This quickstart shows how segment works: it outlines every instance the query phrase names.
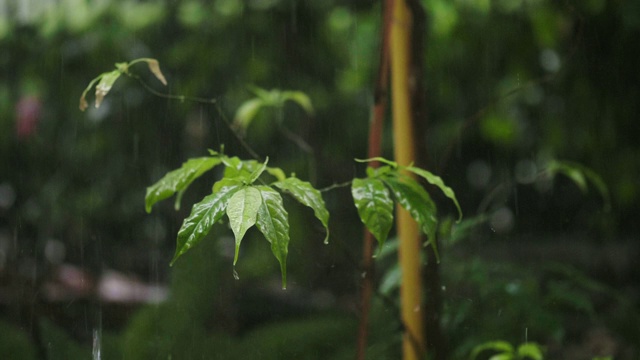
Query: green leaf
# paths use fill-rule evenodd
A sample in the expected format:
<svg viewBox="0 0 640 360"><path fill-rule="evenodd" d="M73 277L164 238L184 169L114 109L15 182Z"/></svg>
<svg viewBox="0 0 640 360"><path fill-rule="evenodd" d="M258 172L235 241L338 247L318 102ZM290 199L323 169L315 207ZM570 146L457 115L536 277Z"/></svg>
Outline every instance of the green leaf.
<svg viewBox="0 0 640 360"><path fill-rule="evenodd" d="M372 157L374 158L360 159L355 159L356 162L363 163L373 162L375 161L386 164L392 167L393 168L397 168L398 166L399 165L395 162L386 159L381 157Z"/></svg>
<svg viewBox="0 0 640 360"><path fill-rule="evenodd" d="M517 353L519 357L524 359L525 357L534 360L543 360L544 358L542 349L540 345L536 343L525 343L518 346Z"/></svg>
<svg viewBox="0 0 640 360"><path fill-rule="evenodd" d="M398 203L411 214L412 218L417 221L421 229L428 236L428 241L431 245L439 262L439 255L435 239L437 227L437 220L436 215L437 211L436 206L426 191L414 179L407 177L400 178L393 176L386 176L382 179L391 189Z"/></svg>
<svg viewBox="0 0 640 360"><path fill-rule="evenodd" d="M283 200L279 193L267 186L256 186L261 194L262 203L258 211L256 225L258 229L270 243L272 252L280 264L281 269L283 289L286 288L286 261L288 252L289 236L289 229L288 214L283 205Z"/></svg>
<svg viewBox="0 0 640 360"><path fill-rule="evenodd" d="M233 179L222 179L215 184L217 191L207 196L193 206L191 213L184 221L181 228L178 233L176 252L171 262L171 265L183 254L203 239L208 233L210 229L224 214L229 200L233 194L244 186L243 183Z"/></svg>
<svg viewBox="0 0 640 360"><path fill-rule="evenodd" d="M233 194L229 199L226 212L229 219L229 223L235 237L235 245L234 266L238 258L240 244L247 230L255 225L258 211L262 203L261 192L254 187L244 187Z"/></svg>
<svg viewBox="0 0 640 360"><path fill-rule="evenodd" d="M251 122L256 116L259 111L264 105L264 101L259 98L253 98L242 103L236 112L232 125L233 128L237 130L242 134L244 134L249 126Z"/></svg>
<svg viewBox="0 0 640 360"><path fill-rule="evenodd" d="M104 98L108 93L111 89L116 80L123 74L120 70L113 70L112 72L104 73L96 87L95 96L96 96L95 105L96 108L99 108Z"/></svg>
<svg viewBox="0 0 640 360"><path fill-rule="evenodd" d="M451 188L445 185L442 179L438 176L428 171L418 168L410 166L405 168L405 169L410 171L423 178L428 182L433 185L437 186L448 198L452 200L456 207L458 211L459 216L457 222L461 221L463 214L454 192Z"/></svg>
<svg viewBox="0 0 640 360"><path fill-rule="evenodd" d="M353 180L351 190L355 205L361 220L378 241L379 245L379 251L381 250L387 238L389 232L393 224L393 202L388 189L380 179L372 178L359 179L357 178Z"/></svg>
<svg viewBox="0 0 640 360"><path fill-rule="evenodd" d="M158 202L167 198L178 192L180 196L189 186L193 181L212 168L221 163L221 159L217 157L202 157L188 160L187 162L183 163L181 167L168 173L156 183L146 189L145 205L147 213L150 213L153 205ZM179 206L179 199L175 205Z"/></svg>
<svg viewBox="0 0 640 360"><path fill-rule="evenodd" d="M292 101L296 103L305 110L308 115L313 115L314 111L310 98L303 92L299 91L284 91L281 95L283 100L288 100Z"/></svg>
<svg viewBox="0 0 640 360"><path fill-rule="evenodd" d="M267 167L267 165L269 158L267 157L264 163L260 164L250 175L248 180L248 184L251 184L255 182L265 170Z"/></svg>
<svg viewBox="0 0 640 360"><path fill-rule="evenodd" d="M502 354L512 355L514 351L513 346L507 342L503 341L490 341L492 342L487 342L479 345L474 348L471 354L470 359L472 360L476 359L479 354L485 351L491 351L498 352Z"/></svg>
<svg viewBox="0 0 640 360"><path fill-rule="evenodd" d="M329 213L326 208L324 201L320 192L309 183L294 177L289 177L284 180L276 182L273 185L293 196L300 203L311 208L314 212L316 218L321 222L327 232L323 243L328 244L329 232L328 224L329 218Z"/></svg>
<svg viewBox="0 0 640 360"><path fill-rule="evenodd" d="M256 160L242 160L237 157L222 157L222 161L226 167L224 174L224 178L236 178L241 179L247 183L251 183L250 179L256 170L263 166L263 163L259 162Z"/></svg>

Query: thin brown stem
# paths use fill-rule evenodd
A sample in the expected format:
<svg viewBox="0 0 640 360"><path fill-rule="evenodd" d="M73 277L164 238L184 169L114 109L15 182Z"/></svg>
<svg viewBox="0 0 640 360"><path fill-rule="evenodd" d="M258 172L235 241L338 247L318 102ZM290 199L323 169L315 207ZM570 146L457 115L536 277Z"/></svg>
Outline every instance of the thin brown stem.
<svg viewBox="0 0 640 360"><path fill-rule="evenodd" d="M368 147L368 158L380 157L382 153L381 147L384 118L386 112L389 71L389 36L393 5L393 0L386 0L383 7L383 23L381 33L381 38L379 66L374 92L374 103L372 111L372 117L370 125ZM374 284L373 281L375 268L373 260L373 252L374 236L364 227L362 262L362 278L360 298L360 318L357 342L356 360L362 360L366 359L366 353L368 334L369 316ZM379 162L375 161L368 165L375 168L379 166Z"/></svg>

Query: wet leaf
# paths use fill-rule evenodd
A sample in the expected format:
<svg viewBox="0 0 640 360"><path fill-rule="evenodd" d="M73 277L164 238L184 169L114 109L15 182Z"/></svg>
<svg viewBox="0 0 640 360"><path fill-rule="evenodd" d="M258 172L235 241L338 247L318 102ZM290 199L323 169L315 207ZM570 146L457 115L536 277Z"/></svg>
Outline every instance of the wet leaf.
<svg viewBox="0 0 640 360"><path fill-rule="evenodd" d="M422 231L426 234L438 261L439 261L439 255L435 239L437 227L437 220L436 216L437 210L435 204L427 192L414 179L407 177L399 178L395 176L386 176L382 179L390 188L399 204L410 213L412 217L419 225Z"/></svg>
<svg viewBox="0 0 640 360"><path fill-rule="evenodd" d="M235 245L234 266L237 262L239 252L239 248L242 240L247 230L255 225L258 211L262 203L261 193L257 188L248 186L236 191L229 200L226 212L229 219L229 223L235 237Z"/></svg>
<svg viewBox="0 0 640 360"><path fill-rule="evenodd" d="M286 288L286 261L288 252L289 236L289 229L288 214L283 205L283 200L279 193L267 186L257 186L256 188L261 192L262 203L258 211L256 225L258 229L270 243L272 252L280 264L282 277L283 288Z"/></svg>
<svg viewBox="0 0 640 360"><path fill-rule="evenodd" d="M220 157L202 157L188 160L187 162L183 163L181 167L168 173L156 183L146 189L145 205L147 213L150 213L153 205L160 201L170 197L177 192L183 193L193 181L212 168L221 163ZM177 199L177 206L179 206L179 199Z"/></svg>
<svg viewBox="0 0 640 360"><path fill-rule="evenodd" d="M388 189L381 180L374 178L357 179L357 178L353 180L351 190L355 205L361 220L378 241L379 245L378 249L381 250L387 238L389 232L393 224L393 202Z"/></svg>
<svg viewBox="0 0 640 360"><path fill-rule="evenodd" d="M410 171L423 178L428 182L433 185L437 186L448 198L452 200L456 207L458 211L459 216L457 222L461 221L463 214L454 192L451 188L445 185L442 179L438 176L428 171L414 167L410 166L405 168L405 169Z"/></svg>
<svg viewBox="0 0 640 360"><path fill-rule="evenodd" d="M108 73L104 73L100 79L100 80L96 87L95 94L96 98L95 103L95 107L99 108L104 98L108 93L111 89L116 80L123 74L120 70L115 70Z"/></svg>
<svg viewBox="0 0 640 360"><path fill-rule="evenodd" d="M197 244L206 236L213 225L224 215L228 202L232 195L244 186L241 182L231 179L223 179L217 182L217 191L207 196L193 206L191 213L184 221L181 228L178 233L177 246L175 254L171 264L175 263L178 257Z"/></svg>
<svg viewBox="0 0 640 360"><path fill-rule="evenodd" d="M324 201L320 192L309 183L294 177L289 177L284 180L276 182L273 185L293 196L300 203L311 208L314 212L316 218L321 222L327 232L323 243L328 244L329 232L328 224L329 218L329 213L326 208Z"/></svg>

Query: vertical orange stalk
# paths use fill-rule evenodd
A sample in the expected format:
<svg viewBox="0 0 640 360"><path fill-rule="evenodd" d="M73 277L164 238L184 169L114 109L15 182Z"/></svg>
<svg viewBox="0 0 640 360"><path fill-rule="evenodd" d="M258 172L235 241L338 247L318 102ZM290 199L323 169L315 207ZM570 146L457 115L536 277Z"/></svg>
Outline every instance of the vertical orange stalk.
<svg viewBox="0 0 640 360"><path fill-rule="evenodd" d="M415 142L413 134L413 128L410 83L411 49L411 32L412 20L410 11L405 0L396 0L394 3L390 42L393 130L395 159L399 165L407 165L415 160ZM423 359L426 352L423 325L422 290L420 256L421 250L419 229L417 224L407 211L398 206L396 222L399 240L399 260L402 274L400 294L401 298L401 317L405 330L403 337L403 360L414 360Z"/></svg>

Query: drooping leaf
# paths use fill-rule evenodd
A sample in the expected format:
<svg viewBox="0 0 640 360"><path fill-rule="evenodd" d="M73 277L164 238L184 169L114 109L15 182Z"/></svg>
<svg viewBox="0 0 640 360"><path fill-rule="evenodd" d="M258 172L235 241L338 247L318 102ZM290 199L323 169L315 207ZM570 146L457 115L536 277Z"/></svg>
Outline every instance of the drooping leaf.
<svg viewBox="0 0 640 360"><path fill-rule="evenodd" d="M96 87L95 94L96 98L95 103L95 107L99 108L104 98L108 93L111 89L116 80L123 74L120 70L114 70L108 73L104 73Z"/></svg>
<svg viewBox="0 0 640 360"><path fill-rule="evenodd" d="M283 205L283 200L279 193L267 186L256 186L261 193L262 203L258 212L256 225L258 229L270 243L272 252L280 264L282 277L283 288L286 288L286 261L288 252L289 236L289 229L288 214Z"/></svg>
<svg viewBox="0 0 640 360"><path fill-rule="evenodd" d="M260 98L253 98L242 103L236 112L232 125L233 128L237 130L242 134L244 134L249 126L251 122L256 116L264 104L264 101Z"/></svg>
<svg viewBox="0 0 640 360"><path fill-rule="evenodd" d="M410 171L423 178L428 182L433 185L437 186L448 198L452 200L456 207L458 211L459 216L457 222L461 221L463 214L454 192L451 188L445 185L442 179L438 176L428 171L418 168L410 166L405 168L405 169Z"/></svg>
<svg viewBox="0 0 640 360"><path fill-rule="evenodd" d="M146 62L147 62L149 69L153 74L162 84L166 86L167 82L163 74L160 69L159 63L156 59L146 58L144 59L140 59L142 60Z"/></svg>
<svg viewBox="0 0 640 360"><path fill-rule="evenodd" d="M175 263L178 257L194 246L204 238L208 233L210 229L224 214L229 200L233 194L244 186L243 183L233 179L222 179L216 183L217 191L207 196L193 206L191 213L184 221L181 228L178 233L177 246L175 254L171 264Z"/></svg>
<svg viewBox="0 0 640 360"><path fill-rule="evenodd" d="M293 196L300 203L311 208L314 212L316 218L321 222L327 232L323 243L328 244L329 232L328 224L329 218L329 213L326 208L324 201L320 192L309 183L294 177L289 177L284 180L276 182L273 185Z"/></svg>
<svg viewBox="0 0 640 360"><path fill-rule="evenodd" d="M234 266L237 262L240 245L243 238L247 230L255 224L258 211L262 203L261 192L254 187L248 186L236 191L229 199L226 212L229 219L229 223L235 238L235 245Z"/></svg>
<svg viewBox="0 0 640 360"><path fill-rule="evenodd" d="M86 97L88 93L97 81L98 82L104 75L105 74L100 74L100 75L92 80L85 89L82 94L80 98L79 108L81 111L85 111L88 107L88 103L86 99Z"/></svg>
<svg viewBox="0 0 640 360"><path fill-rule="evenodd" d="M150 213L154 204L171 196L177 192L183 193L193 181L212 168L221 163L220 157L202 157L188 160L187 162L183 163L181 167L168 173L153 185L147 188L145 200L146 213ZM175 204L179 206L179 198Z"/></svg>
<svg viewBox="0 0 640 360"><path fill-rule="evenodd" d="M284 91L281 95L283 100L288 100L292 101L296 103L305 110L308 115L314 115L314 109L312 103L310 99L304 92L298 91Z"/></svg>
<svg viewBox="0 0 640 360"><path fill-rule="evenodd" d="M361 220L378 241L379 245L379 250L381 250L385 242L389 232L393 224L393 202L388 189L380 179L372 178L357 179L357 178L353 180L351 190L355 205Z"/></svg>
<svg viewBox="0 0 640 360"><path fill-rule="evenodd" d="M411 214L412 218L418 223L422 231L426 234L437 259L439 260L439 254L437 248L437 243L435 238L437 227L437 220L436 216L437 210L435 204L427 192L414 180L408 177L384 176L383 180L391 189L398 203Z"/></svg>

